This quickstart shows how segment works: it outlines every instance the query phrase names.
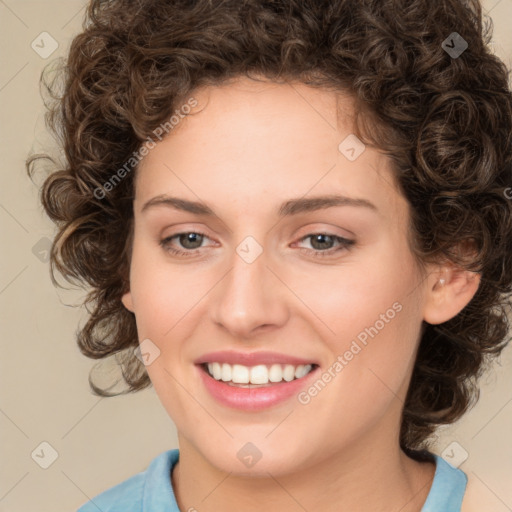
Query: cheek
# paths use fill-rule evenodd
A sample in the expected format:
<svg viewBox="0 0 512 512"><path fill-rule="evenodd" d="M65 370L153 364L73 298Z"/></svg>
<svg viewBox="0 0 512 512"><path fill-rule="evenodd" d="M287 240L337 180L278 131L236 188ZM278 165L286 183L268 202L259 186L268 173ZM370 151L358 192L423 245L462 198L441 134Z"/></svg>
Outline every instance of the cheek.
<svg viewBox="0 0 512 512"><path fill-rule="evenodd" d="M208 291L199 271L192 273L183 270L177 265L171 265L166 259L166 254L162 248L152 248L149 241L134 243L130 282L139 333L146 336L150 333L157 338L164 339L170 332L181 318L185 318L188 312L192 310L194 305Z"/></svg>
<svg viewBox="0 0 512 512"><path fill-rule="evenodd" d="M411 318L410 314L399 311L414 299L414 288L418 283L418 278L412 261L406 257L397 259L391 251L380 250L361 258L349 260L337 269L322 270L307 277L291 276L294 281L294 291L306 304L316 318L314 322L327 339L347 340L355 337L366 328L376 324L379 331L390 331L389 325L394 325L395 330L405 316ZM344 343L340 341L340 349Z"/></svg>
<svg viewBox="0 0 512 512"><path fill-rule="evenodd" d="M328 365L334 364L340 355L343 368L338 375L343 378L337 380L341 386L350 385L361 396L371 396L375 394L397 392L404 383L412 364L422 322L419 295L419 276L411 258L404 257L399 260L391 257L385 258L383 251L381 259L375 260L375 265L364 265L342 274L341 282L327 293L316 295L315 314L322 319L322 324L328 327L328 331L322 327L322 332L326 332L324 342L328 346L331 359Z"/></svg>

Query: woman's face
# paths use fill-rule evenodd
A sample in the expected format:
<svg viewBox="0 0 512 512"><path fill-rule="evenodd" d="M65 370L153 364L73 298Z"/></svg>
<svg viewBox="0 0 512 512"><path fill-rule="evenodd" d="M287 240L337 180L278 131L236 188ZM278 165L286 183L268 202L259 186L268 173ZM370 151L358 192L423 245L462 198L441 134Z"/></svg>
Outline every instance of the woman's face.
<svg viewBox="0 0 512 512"><path fill-rule="evenodd" d="M148 374L161 401L178 428L180 442L215 467L238 474L284 474L325 461L334 455L360 456L362 452L396 444L402 410L422 324L426 285L407 244L409 205L399 193L392 176L389 159L371 147L359 147L351 136L350 99L303 85L281 85L240 80L230 85L202 89L191 95L199 105L147 154L137 171L134 237L129 292L123 298L123 304L135 314ZM164 195L181 200L177 203L148 201ZM324 202L324 196L344 196L351 201ZM247 388L247 375L255 382L280 381ZM217 379L206 374L203 362L210 363ZM197 202L210 213L182 206ZM313 370L301 378L310 363ZM187 254L172 254L173 248Z"/></svg>

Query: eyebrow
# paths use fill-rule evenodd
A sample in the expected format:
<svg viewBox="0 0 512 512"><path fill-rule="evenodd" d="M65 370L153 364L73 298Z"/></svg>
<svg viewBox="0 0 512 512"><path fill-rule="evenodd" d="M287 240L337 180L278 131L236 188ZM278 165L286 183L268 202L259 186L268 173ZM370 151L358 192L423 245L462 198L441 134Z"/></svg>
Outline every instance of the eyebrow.
<svg viewBox="0 0 512 512"><path fill-rule="evenodd" d="M377 207L372 203L366 199L360 198L353 198L341 195L324 195L322 196L306 197L291 199L282 203L278 210L278 217L286 217L307 212L311 212L338 206L348 206L363 207L378 213ZM203 203L170 196L163 194L154 197L146 202L141 209L141 213L158 206L164 206L194 214L206 216L216 216L214 212L210 207Z"/></svg>

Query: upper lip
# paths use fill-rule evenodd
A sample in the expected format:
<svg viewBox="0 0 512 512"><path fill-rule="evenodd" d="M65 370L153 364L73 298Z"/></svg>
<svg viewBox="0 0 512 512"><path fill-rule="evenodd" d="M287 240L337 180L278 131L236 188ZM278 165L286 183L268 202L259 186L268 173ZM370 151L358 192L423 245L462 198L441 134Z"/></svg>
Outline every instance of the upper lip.
<svg viewBox="0 0 512 512"><path fill-rule="evenodd" d="M266 351L249 353L232 351L217 351L205 354L195 360L195 364L213 363L214 362L232 364L239 364L245 366L280 364L303 365L312 364L316 364L314 361L280 353Z"/></svg>

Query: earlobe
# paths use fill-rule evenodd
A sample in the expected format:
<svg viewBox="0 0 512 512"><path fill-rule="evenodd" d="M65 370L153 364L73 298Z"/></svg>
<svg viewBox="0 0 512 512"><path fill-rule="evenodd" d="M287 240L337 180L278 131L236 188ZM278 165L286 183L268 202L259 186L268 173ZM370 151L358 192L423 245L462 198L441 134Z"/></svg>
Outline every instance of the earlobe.
<svg viewBox="0 0 512 512"><path fill-rule="evenodd" d="M127 291L122 297L121 300L126 309L133 313L133 305L131 291Z"/></svg>
<svg viewBox="0 0 512 512"><path fill-rule="evenodd" d="M477 273L453 267L445 268L441 271L432 275L428 282L427 296L425 302L423 315L425 322L435 325L445 322L456 316L471 300L477 291L481 280L481 275Z"/></svg>

